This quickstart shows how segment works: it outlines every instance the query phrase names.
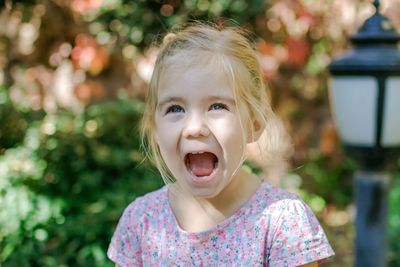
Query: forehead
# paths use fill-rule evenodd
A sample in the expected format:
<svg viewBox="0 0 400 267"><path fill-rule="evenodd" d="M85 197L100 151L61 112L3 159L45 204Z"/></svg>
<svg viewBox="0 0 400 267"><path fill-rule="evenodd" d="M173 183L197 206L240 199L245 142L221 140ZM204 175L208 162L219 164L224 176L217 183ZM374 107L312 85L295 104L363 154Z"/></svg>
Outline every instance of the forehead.
<svg viewBox="0 0 400 267"><path fill-rule="evenodd" d="M178 96L184 94L193 98L202 97L206 95L210 96L235 98L235 94L232 82L228 78L225 70L210 63L207 64L201 63L199 64L174 64L167 67L164 71L160 78L160 87L158 93L158 100L174 95Z"/></svg>

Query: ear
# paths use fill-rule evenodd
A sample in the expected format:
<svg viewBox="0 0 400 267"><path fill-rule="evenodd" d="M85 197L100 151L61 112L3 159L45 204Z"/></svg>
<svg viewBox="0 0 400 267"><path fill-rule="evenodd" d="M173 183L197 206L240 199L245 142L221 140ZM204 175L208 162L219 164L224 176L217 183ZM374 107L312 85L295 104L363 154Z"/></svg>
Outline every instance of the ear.
<svg viewBox="0 0 400 267"><path fill-rule="evenodd" d="M249 132L248 141L248 143L256 142L258 140L265 129L265 122L263 122L258 118L256 119L254 119L251 125L252 129L253 130Z"/></svg>

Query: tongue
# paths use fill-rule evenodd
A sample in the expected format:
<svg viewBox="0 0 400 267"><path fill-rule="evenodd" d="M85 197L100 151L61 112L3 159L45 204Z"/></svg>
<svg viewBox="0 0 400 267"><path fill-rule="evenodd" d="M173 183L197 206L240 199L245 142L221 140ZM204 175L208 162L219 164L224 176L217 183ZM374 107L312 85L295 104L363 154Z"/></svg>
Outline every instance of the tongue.
<svg viewBox="0 0 400 267"><path fill-rule="evenodd" d="M192 173L197 176L209 176L212 172L214 169L214 164L216 160L216 158L214 154L207 152L199 154L188 154L188 166Z"/></svg>

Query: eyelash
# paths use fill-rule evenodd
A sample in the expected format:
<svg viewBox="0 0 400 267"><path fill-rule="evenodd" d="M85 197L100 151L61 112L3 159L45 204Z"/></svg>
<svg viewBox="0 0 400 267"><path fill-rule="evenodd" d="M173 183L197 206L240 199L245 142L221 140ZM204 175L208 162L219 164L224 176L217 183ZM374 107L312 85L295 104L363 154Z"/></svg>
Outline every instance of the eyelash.
<svg viewBox="0 0 400 267"><path fill-rule="evenodd" d="M180 106L175 104L173 104L169 106L166 111L166 114L171 113L175 113L180 112L185 110ZM176 109L180 109L180 111L176 111Z"/></svg>
<svg viewBox="0 0 400 267"><path fill-rule="evenodd" d="M165 114L174 113L184 112L185 111L181 106L176 104L173 104L169 106L166 111ZM228 106L222 103L212 103L214 104L210 105L209 111L214 110L220 110L224 109L229 111L229 110ZM214 108L217 107L219 108ZM178 109L180 110L177 110Z"/></svg>
<svg viewBox="0 0 400 267"><path fill-rule="evenodd" d="M220 110L222 109L229 110L227 105L226 105L222 103L215 103L211 105L209 110ZM212 108L214 107L217 106L221 108L215 109Z"/></svg>

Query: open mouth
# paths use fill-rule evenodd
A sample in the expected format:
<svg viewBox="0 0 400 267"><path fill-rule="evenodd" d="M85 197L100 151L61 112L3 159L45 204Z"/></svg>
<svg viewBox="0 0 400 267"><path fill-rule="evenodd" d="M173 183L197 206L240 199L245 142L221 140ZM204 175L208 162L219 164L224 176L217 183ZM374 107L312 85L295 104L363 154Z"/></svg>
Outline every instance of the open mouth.
<svg viewBox="0 0 400 267"><path fill-rule="evenodd" d="M188 171L193 175L197 177L207 177L211 175L217 167L218 165L218 160L217 156L210 152L192 152L194 153L189 153L185 155L185 164Z"/></svg>

